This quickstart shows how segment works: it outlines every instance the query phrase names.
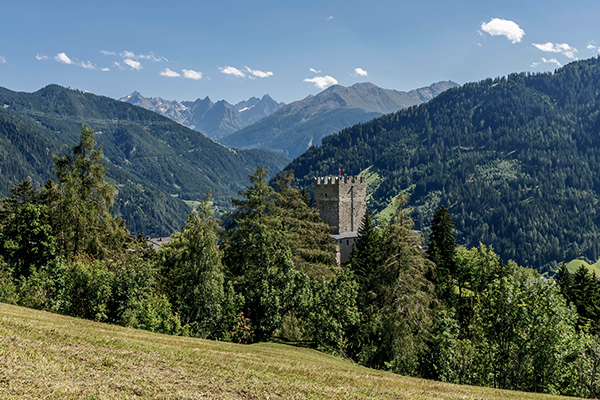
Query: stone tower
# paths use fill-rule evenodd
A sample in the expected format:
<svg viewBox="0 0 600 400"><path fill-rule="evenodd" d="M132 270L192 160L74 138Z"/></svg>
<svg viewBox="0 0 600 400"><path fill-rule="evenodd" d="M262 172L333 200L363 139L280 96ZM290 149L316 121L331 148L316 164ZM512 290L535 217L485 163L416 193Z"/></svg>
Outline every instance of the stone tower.
<svg viewBox="0 0 600 400"><path fill-rule="evenodd" d="M358 231L366 210L366 181L364 177L319 177L314 179L314 205L319 211L321 218L330 226L332 234L336 235Z"/></svg>

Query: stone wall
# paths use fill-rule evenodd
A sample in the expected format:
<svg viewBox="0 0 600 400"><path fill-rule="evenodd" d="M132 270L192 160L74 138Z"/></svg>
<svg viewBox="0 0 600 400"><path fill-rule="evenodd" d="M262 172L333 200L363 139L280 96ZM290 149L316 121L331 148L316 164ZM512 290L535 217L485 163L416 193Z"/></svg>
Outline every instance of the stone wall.
<svg viewBox="0 0 600 400"><path fill-rule="evenodd" d="M320 177L314 179L314 203L320 214L322 219L330 226L332 234L338 234L358 231L363 217L366 210L366 182L364 177Z"/></svg>

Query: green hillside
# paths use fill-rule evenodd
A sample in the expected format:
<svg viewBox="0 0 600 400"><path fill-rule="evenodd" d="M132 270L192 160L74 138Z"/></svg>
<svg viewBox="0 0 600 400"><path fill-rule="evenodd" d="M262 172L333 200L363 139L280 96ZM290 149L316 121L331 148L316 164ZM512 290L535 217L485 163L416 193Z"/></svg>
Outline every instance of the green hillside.
<svg viewBox="0 0 600 400"><path fill-rule="evenodd" d="M584 260L576 259L571 261L566 264L568 270L571 274L575 274L580 267L583 266L588 269L589 273L594 273L598 277L600 277L600 260L593 264L589 264Z"/></svg>
<svg viewBox="0 0 600 400"><path fill-rule="evenodd" d="M406 377L361 367L351 362L311 350L272 343L244 345L164 335L87 321L0 303L0 397L4 399L37 398L62 399L162 398L253 399L468 399L568 399L564 397L448 384Z"/></svg>
<svg viewBox="0 0 600 400"><path fill-rule="evenodd" d="M600 58L573 62L551 74L516 74L469 84L444 92L430 102L345 129L337 134L324 138L322 146L313 147L285 168L292 170L303 186L312 190L312 177L337 174L339 167L345 175L356 175L370 167L381 179L371 196L369 206L375 213L383 210L400 191L408 191L417 229L427 232L434 212L442 204L448 208L456 225L458 242L472 248L480 242L492 245L505 261L510 259L542 271L556 268L557 262L583 257L593 260L600 258L600 215L597 210L600 196L600 94Z"/></svg>
<svg viewBox="0 0 600 400"><path fill-rule="evenodd" d="M100 96L50 85L34 93L20 93L0 88L0 166L0 196L6 196L10 187L22 179L30 177L38 188L52 177L52 155L62 156L78 141L82 124L86 124L96 132L96 141L103 146L105 164L109 167L108 178L115 183L119 192L114 209L123 216L131 232L163 236L181 228L189 209L181 200L200 200L211 189L216 206L228 207L230 197L246 186L249 173L261 162L273 172L280 170L289 160L262 150L233 151L207 138L203 134L189 129L157 114L136 106Z"/></svg>

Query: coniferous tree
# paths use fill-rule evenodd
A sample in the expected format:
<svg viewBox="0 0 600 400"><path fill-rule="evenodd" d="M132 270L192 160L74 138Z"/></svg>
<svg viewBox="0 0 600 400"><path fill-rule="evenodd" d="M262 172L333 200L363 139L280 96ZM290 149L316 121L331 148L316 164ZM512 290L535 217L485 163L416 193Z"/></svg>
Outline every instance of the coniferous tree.
<svg viewBox="0 0 600 400"><path fill-rule="evenodd" d="M261 163L250 177L251 185L246 190L239 193L242 199L232 199L232 203L237 209L234 213L226 216L226 229L224 233L224 255L223 262L227 266L228 272L238 277L253 274L263 261L263 251L269 243L264 242L268 232L281 231L280 220L274 216L275 202L274 190L267 184L266 179L268 172Z"/></svg>
<svg viewBox="0 0 600 400"><path fill-rule="evenodd" d="M114 186L103 180L107 168L101 164L102 148L95 149L94 132L84 125L81 130L80 142L72 150L72 154L54 159L55 171L58 180L56 184L49 179L42 193L42 203L49 207L52 217L51 224L55 234L65 252L71 257L79 253L85 253L99 258L116 257L123 254L129 241L129 234L122 219L114 217L111 213L115 192Z"/></svg>
<svg viewBox="0 0 600 400"><path fill-rule="evenodd" d="M573 277L572 292L572 301L577 309L578 315L578 326L581 328L588 324L595 325L600 323L600 283L595 274L590 272L583 264L576 272Z"/></svg>
<svg viewBox="0 0 600 400"><path fill-rule="evenodd" d="M375 223L368 209L364 215L358 232L359 236L354 243L351 253L349 267L353 270L354 274L360 285L361 292L360 296L364 302L366 298L371 297L368 293L373 291L372 282L373 276L377 269L381 264L381 249L382 241L381 232L376 228Z"/></svg>
<svg viewBox="0 0 600 400"><path fill-rule="evenodd" d="M189 214L187 223L182 232L173 235L170 243L161 248L163 286L175 311L179 313L182 323L188 324L193 335L208 338L220 338L222 333L219 326L222 321L224 294L224 275L221 260L221 252L217 244L217 222L213 217L209 206L210 192L205 198L203 202L196 210Z"/></svg>
<svg viewBox="0 0 600 400"><path fill-rule="evenodd" d="M422 239L419 233L412 230L413 222L405 208L406 198L396 199L396 210L391 221L383 231L382 257L383 263L374 276L374 282L377 292L378 302L381 306L381 313L374 333L378 336L377 346L365 361L368 365L381 367L387 365L396 372L404 374L416 374L421 367L421 358L426 350L426 342L430 336L433 322L432 309L436 302L434 285L427 278L433 266L422 250Z"/></svg>
<svg viewBox="0 0 600 400"><path fill-rule="evenodd" d="M454 287L453 278L456 272L455 254L456 250L456 243L454 231L454 225L447 209L442 204L435 214L431 224L431 232L429 236L428 251L428 258L435 263L436 267L433 276L433 280L436 286L436 290L438 297L449 305L452 305L454 301Z"/></svg>
<svg viewBox="0 0 600 400"><path fill-rule="evenodd" d="M563 296L566 300L567 304L571 304L573 297L573 293L572 293L574 281L573 277L567 268L566 264L563 262L561 266L557 272L555 279L558 285L559 285L560 291Z"/></svg>
<svg viewBox="0 0 600 400"><path fill-rule="evenodd" d="M307 203L310 199L307 194L292 186L293 178L293 173L281 174L273 184L276 190L275 197L275 207L274 212L281 221L281 229L283 233L283 242L290 249L295 268L316 279L331 278L336 265L334 240L331 235L329 226L322 221L317 210Z"/></svg>
<svg viewBox="0 0 600 400"><path fill-rule="evenodd" d="M224 235L224 263L234 288L243 298L243 320L248 320L249 330L254 333L245 341L260 341L268 339L281 325L285 316L298 309L308 286L308 277L294 268L291 252L285 243L285 233L282 229L282 220L276 213L275 191L266 182L267 172L261 164L250 177L251 185L246 191L240 192L242 199L232 201L239 209L229 217L231 220Z"/></svg>

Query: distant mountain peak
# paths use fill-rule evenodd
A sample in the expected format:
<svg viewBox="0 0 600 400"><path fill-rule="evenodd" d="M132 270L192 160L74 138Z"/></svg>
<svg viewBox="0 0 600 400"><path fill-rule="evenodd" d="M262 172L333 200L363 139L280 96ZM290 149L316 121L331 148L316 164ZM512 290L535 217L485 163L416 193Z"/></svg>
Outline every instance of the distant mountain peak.
<svg viewBox="0 0 600 400"><path fill-rule="evenodd" d="M220 100L215 103L207 96L202 99L198 98L194 101L181 101L183 102L165 100L160 97L150 98L145 98L139 92L135 91L119 100L130 103L158 113L192 129L201 132L215 140L239 130L275 112L285 104L276 102L269 95L264 95L262 99L254 97L233 105L224 100Z"/></svg>

